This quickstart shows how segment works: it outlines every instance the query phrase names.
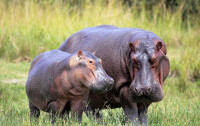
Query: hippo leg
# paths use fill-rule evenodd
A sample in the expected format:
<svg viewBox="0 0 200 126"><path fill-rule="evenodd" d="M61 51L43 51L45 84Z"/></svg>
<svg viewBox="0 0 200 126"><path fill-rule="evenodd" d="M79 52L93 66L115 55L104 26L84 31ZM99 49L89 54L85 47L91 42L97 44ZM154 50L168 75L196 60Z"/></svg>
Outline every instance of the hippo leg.
<svg viewBox="0 0 200 126"><path fill-rule="evenodd" d="M98 119L101 119L102 118L102 114L100 114L100 110L98 109L92 109L89 107L87 107L85 112L87 117L88 115L89 117L89 113L90 114L94 115L92 116ZM92 112L92 113L91 114L91 112Z"/></svg>
<svg viewBox="0 0 200 126"><path fill-rule="evenodd" d="M149 103L139 103L137 104L138 110L139 119L141 123L142 124L144 125L147 126L147 114L148 106L151 104Z"/></svg>
<svg viewBox="0 0 200 126"><path fill-rule="evenodd" d="M56 116L59 115L60 115L61 111L61 109L60 111L61 105L58 103L60 102L54 101L50 102L48 105L48 109L50 116L50 118L49 119L52 124L56 121Z"/></svg>
<svg viewBox="0 0 200 126"><path fill-rule="evenodd" d="M128 121L132 121L130 122L136 125L139 125L138 115L138 111L137 104L130 101L129 98L128 94L129 88L127 87L122 87L120 91L120 99L122 107L125 113L126 119L126 124Z"/></svg>
<svg viewBox="0 0 200 126"><path fill-rule="evenodd" d="M61 114L61 118L65 119L66 121L66 123L69 118L70 106L70 102L66 102L66 104L64 108L62 113Z"/></svg>
<svg viewBox="0 0 200 126"><path fill-rule="evenodd" d="M93 109L93 115L98 119L102 119L102 114L100 114L100 110L99 109L95 109L94 111Z"/></svg>
<svg viewBox="0 0 200 126"><path fill-rule="evenodd" d="M92 114L94 118L95 117L97 119L102 119L103 115L102 117L102 114L100 114L100 110L98 109L92 109L89 107L87 107L85 111L84 111L87 117L89 117L90 114Z"/></svg>
<svg viewBox="0 0 200 126"><path fill-rule="evenodd" d="M71 101L71 102L70 106L71 104L71 109L73 117L74 117L78 116L78 120L81 121L82 119L82 114L84 110L86 107L87 101L84 99L78 99Z"/></svg>
<svg viewBox="0 0 200 126"><path fill-rule="evenodd" d="M33 119L33 117L37 119L36 121L38 121L38 119L40 115L40 110L29 101L30 117L31 122Z"/></svg>

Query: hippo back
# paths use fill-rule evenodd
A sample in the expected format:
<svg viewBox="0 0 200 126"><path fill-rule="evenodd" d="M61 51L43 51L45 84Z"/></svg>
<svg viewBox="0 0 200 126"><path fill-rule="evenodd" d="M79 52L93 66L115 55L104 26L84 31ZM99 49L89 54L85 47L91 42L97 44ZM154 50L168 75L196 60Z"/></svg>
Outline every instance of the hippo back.
<svg viewBox="0 0 200 126"><path fill-rule="evenodd" d="M108 74L109 75L114 78L115 82L120 78L130 79L129 74L125 65L129 42L133 42L139 39L143 39L148 38L162 40L152 32L141 29L135 28L119 28L114 26L108 25L101 25L101 26L86 28L76 33L71 36L64 42L62 44L59 48L59 50L65 51L69 53L73 53L79 50L94 52L96 56L102 59L102 61L103 67ZM106 65L106 64L110 64L111 65Z"/></svg>

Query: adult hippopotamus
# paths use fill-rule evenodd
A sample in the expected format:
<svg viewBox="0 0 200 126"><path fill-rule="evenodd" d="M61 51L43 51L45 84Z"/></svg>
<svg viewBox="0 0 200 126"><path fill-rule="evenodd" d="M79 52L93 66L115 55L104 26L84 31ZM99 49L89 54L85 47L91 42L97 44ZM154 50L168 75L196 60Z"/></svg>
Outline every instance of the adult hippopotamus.
<svg viewBox="0 0 200 126"><path fill-rule="evenodd" d="M141 29L135 28L119 28L114 26L108 25L101 25L101 26L86 28L70 36L58 49L64 51L71 53L75 52L81 49L87 51L95 51L97 56L103 60L103 66L108 75L114 79L115 83L111 91L103 94L103 95L96 92L90 91L89 98L89 108L92 110L105 108L107 105L111 108L115 108L122 107L125 113L126 119L132 121L130 122L138 124L141 123L147 125L147 120L146 115L148 107L152 102L157 102L163 100L163 90L162 92L163 83L167 77L169 73L170 66L169 61L166 55L167 52L165 43L156 35L152 32Z"/></svg>
<svg viewBox="0 0 200 126"><path fill-rule="evenodd" d="M29 99L30 118L34 116L38 118L40 114L40 110L51 113L51 118L53 123L55 120L55 113L62 117L70 111L73 113L77 113L79 121L81 119L82 113L86 105L89 89L93 90L96 92L103 92L107 91L112 88L114 82L112 78L107 75L101 65L101 60L89 52L83 51L79 51L75 53L71 54L58 50L53 50L48 52L42 53L33 59L26 84L26 92Z"/></svg>

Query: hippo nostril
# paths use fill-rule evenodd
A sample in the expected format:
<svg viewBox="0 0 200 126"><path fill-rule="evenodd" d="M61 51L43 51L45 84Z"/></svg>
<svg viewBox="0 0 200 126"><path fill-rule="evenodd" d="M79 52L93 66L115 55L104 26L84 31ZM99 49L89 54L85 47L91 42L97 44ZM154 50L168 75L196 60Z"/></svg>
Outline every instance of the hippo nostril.
<svg viewBox="0 0 200 126"><path fill-rule="evenodd" d="M110 77L109 83L112 84L114 83L114 80L111 78Z"/></svg>
<svg viewBox="0 0 200 126"><path fill-rule="evenodd" d="M149 86L147 89L146 87L145 93L148 95L152 90Z"/></svg>
<svg viewBox="0 0 200 126"><path fill-rule="evenodd" d="M133 92L132 93L137 96L141 96L143 93L140 88L133 88Z"/></svg>
<svg viewBox="0 0 200 126"><path fill-rule="evenodd" d="M151 88L147 88L147 90L145 91L150 92L151 90Z"/></svg>
<svg viewBox="0 0 200 126"><path fill-rule="evenodd" d="M139 92L137 88L134 88L134 90L137 94Z"/></svg>
<svg viewBox="0 0 200 126"><path fill-rule="evenodd" d="M110 84L113 84L114 82L115 81L111 78L106 78L105 81Z"/></svg>

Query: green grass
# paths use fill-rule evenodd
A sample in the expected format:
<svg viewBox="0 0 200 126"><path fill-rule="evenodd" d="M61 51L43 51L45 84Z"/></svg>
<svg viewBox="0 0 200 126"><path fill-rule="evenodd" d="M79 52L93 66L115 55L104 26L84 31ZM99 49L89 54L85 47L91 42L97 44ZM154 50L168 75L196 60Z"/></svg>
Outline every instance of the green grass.
<svg viewBox="0 0 200 126"><path fill-rule="evenodd" d="M169 77L166 81L164 86L164 90L165 98L160 102L154 103L149 107L148 118L149 125L160 126L158 125L167 126L173 125L180 126L188 126L186 125L196 126L200 125L200 115L199 111L200 107L200 97L199 93L200 91L200 87L194 83L190 83L185 86L186 90L182 90L182 82L180 78L174 77ZM1 80L0 83L0 125L4 126L8 125L11 126L15 125L20 126L25 125L23 126L31 125L29 120L29 116L28 99L25 92L25 86L20 83L8 83L3 81L4 79L8 79L8 76L4 76L4 74L0 73ZM102 119L98 121L90 114L88 117L83 113L83 120L81 124L85 126L102 125L111 125L116 126L124 125L125 116L121 108L115 109L111 110L111 109L100 111L103 115ZM25 80L27 75L30 64L25 62L21 63L13 63L2 61L0 59L0 66L5 66L3 71L8 74L10 79L14 79L16 80L21 79ZM40 120L39 121L39 125L51 125L49 122L49 117L47 113L41 112ZM59 119L57 120L56 125L68 124L75 125L79 125L78 121L71 118L67 121ZM15 76L20 74L24 76Z"/></svg>

